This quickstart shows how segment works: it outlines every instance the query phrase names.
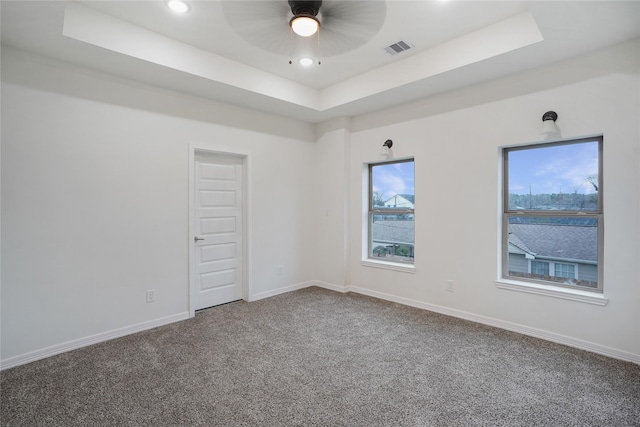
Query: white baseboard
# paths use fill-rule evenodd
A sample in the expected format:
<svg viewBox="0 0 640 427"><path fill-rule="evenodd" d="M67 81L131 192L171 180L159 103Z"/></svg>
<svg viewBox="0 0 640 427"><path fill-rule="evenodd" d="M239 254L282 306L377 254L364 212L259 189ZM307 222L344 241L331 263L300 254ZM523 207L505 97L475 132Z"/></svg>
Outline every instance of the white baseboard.
<svg viewBox="0 0 640 427"><path fill-rule="evenodd" d="M286 293L297 290L306 288L314 285L317 283L314 281L309 281L283 287L268 291L250 295L247 301L251 302L267 298Z"/></svg>
<svg viewBox="0 0 640 427"><path fill-rule="evenodd" d="M311 286L315 286L334 291L342 293L346 293L349 292L349 287L342 285L336 285L331 283L319 281L315 281L311 283Z"/></svg>
<svg viewBox="0 0 640 427"><path fill-rule="evenodd" d="M113 330L65 342L20 355L0 360L0 370L7 369L66 352L84 347L101 342L165 325L190 318L189 312L185 312L174 315ZM318 282L305 282L276 289L271 291L255 294L249 297L249 301L255 301L273 296L316 285Z"/></svg>
<svg viewBox="0 0 640 427"><path fill-rule="evenodd" d="M389 301L467 320L511 331L557 343L618 359L635 363L640 365L640 355L613 348L552 332L526 326L485 316L450 308L392 295L355 286L347 286L347 291L353 292Z"/></svg>
<svg viewBox="0 0 640 427"><path fill-rule="evenodd" d="M249 297L248 301L251 302L294 291L314 286L338 292L344 293L349 292L348 287L344 286L316 280L317 281L309 281L283 287L265 292L254 294Z"/></svg>
<svg viewBox="0 0 640 427"><path fill-rule="evenodd" d="M188 319L189 313L185 312L177 314L108 331L101 333L69 341L6 359L0 360L0 370L6 369L21 365L52 356L98 343L154 328L176 322Z"/></svg>
<svg viewBox="0 0 640 427"><path fill-rule="evenodd" d="M308 281L252 295L248 301L255 301L297 290L315 286L342 293L352 292L459 318L511 331L584 350L622 360L640 364L640 355L551 332L493 318L407 298L401 297L356 286L344 286L321 281ZM24 364L69 351L112 339L139 332L179 321L189 319L189 313L185 312L174 315L125 327L70 341L6 359L0 360L0 370L6 369Z"/></svg>

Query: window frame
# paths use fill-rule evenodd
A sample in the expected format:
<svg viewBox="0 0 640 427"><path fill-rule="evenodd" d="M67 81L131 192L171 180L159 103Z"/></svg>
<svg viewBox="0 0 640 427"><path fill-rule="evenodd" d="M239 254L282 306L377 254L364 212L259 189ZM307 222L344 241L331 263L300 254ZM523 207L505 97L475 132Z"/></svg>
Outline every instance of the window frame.
<svg viewBox="0 0 640 427"><path fill-rule="evenodd" d="M603 181L603 135L598 135L592 137L576 138L558 141L543 142L502 148L502 240L501 244L502 250L501 280L505 280L520 283L524 282L551 288L561 288L602 294L604 289L603 285L604 233L604 217L603 196L604 190ZM598 174L597 209L593 211L562 210L509 209L509 179L508 156L510 152L565 145L575 145L589 142L598 142ZM539 217L562 218L579 218L583 219L594 218L597 222L597 287L591 288L527 277L509 275L509 221L510 217ZM575 276L578 277L578 265L570 261L542 259L538 261L548 262L551 269L551 263L575 264Z"/></svg>
<svg viewBox="0 0 640 427"><path fill-rule="evenodd" d="M368 191L367 214L367 256L365 261L377 263L390 263L410 267L414 267L415 253L415 227L414 230L414 243L412 252L414 256L410 257L395 256L389 257L373 257L373 249L372 226L374 215L412 215L415 225L415 188L414 191L414 208L393 208L375 209L373 197L373 168L377 166L404 163L413 163L414 167L414 179L415 177L415 158L412 157L378 162L367 163L368 173Z"/></svg>

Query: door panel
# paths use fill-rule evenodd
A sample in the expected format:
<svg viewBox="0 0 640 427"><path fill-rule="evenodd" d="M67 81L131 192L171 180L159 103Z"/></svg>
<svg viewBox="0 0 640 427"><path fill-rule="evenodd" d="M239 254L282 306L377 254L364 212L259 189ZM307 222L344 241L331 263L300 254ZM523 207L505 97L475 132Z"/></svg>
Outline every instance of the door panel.
<svg viewBox="0 0 640 427"><path fill-rule="evenodd" d="M230 243L226 244L220 244L200 247L201 253L201 258L202 262L208 262L235 259L237 250L235 243Z"/></svg>
<svg viewBox="0 0 640 427"><path fill-rule="evenodd" d="M234 191L223 191L201 190L201 199L202 207L208 207L215 208L228 207L232 208L235 207L235 196L236 196Z"/></svg>
<svg viewBox="0 0 640 427"><path fill-rule="evenodd" d="M229 235L236 232L236 217L226 217L200 218L199 224L200 226L200 237L211 235ZM216 215L216 212L212 212L205 210L200 210L201 215ZM234 236L229 236L230 238L234 238Z"/></svg>
<svg viewBox="0 0 640 427"><path fill-rule="evenodd" d="M216 288L235 286L236 274L235 269L227 269L229 270L224 270L206 273L200 275L201 281L200 285L202 290L210 290Z"/></svg>
<svg viewBox="0 0 640 427"><path fill-rule="evenodd" d="M242 229L243 220L242 191L242 159L230 157L204 156L196 156L195 169L195 237L191 244L195 245L194 274L196 285L194 300L196 310L237 300L242 298L242 271L243 242Z"/></svg>

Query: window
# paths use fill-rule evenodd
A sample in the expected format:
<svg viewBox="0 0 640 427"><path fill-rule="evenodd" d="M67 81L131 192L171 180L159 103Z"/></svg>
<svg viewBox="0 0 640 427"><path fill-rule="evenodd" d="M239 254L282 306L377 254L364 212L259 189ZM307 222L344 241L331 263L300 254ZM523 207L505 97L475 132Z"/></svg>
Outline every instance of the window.
<svg viewBox="0 0 640 427"><path fill-rule="evenodd" d="M602 292L602 242L603 238L602 175L602 136L556 143L538 144L523 147L505 148L503 152L504 167L503 210L503 267L502 276L507 279Z"/></svg>
<svg viewBox="0 0 640 427"><path fill-rule="evenodd" d="M558 263L554 263L554 276L559 277L571 279L576 279L575 272L575 265L570 264Z"/></svg>
<svg viewBox="0 0 640 427"><path fill-rule="evenodd" d="M368 259L407 263L413 263L414 255L414 206L415 202L414 189L414 161L412 159L388 162L369 164L368 239Z"/></svg>
<svg viewBox="0 0 640 427"><path fill-rule="evenodd" d="M532 261L530 262L531 268L530 273L533 275L541 277L548 276L549 276L549 263L547 262L536 261Z"/></svg>
<svg viewBox="0 0 640 427"><path fill-rule="evenodd" d="M557 263L553 263L541 261L530 260L530 266L529 273L537 277L544 278L553 277L571 279L576 279L576 264Z"/></svg>

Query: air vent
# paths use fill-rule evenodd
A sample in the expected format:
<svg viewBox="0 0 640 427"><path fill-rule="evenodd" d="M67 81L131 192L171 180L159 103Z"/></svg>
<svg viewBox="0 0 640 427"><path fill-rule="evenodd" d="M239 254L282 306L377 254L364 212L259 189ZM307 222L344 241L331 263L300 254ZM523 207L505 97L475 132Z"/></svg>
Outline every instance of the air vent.
<svg viewBox="0 0 640 427"><path fill-rule="evenodd" d="M385 51L391 55L395 55L402 52L406 51L414 47L410 42L404 41L401 40L384 48Z"/></svg>

